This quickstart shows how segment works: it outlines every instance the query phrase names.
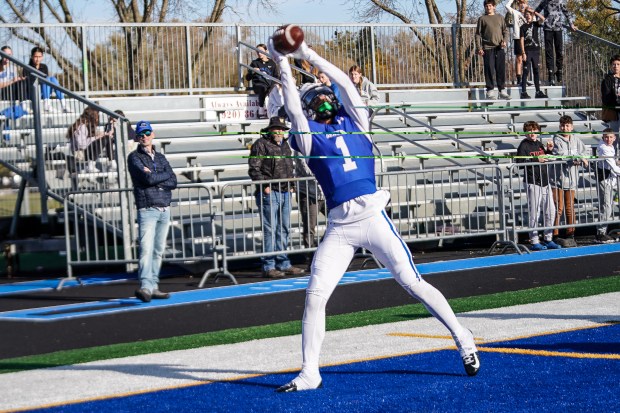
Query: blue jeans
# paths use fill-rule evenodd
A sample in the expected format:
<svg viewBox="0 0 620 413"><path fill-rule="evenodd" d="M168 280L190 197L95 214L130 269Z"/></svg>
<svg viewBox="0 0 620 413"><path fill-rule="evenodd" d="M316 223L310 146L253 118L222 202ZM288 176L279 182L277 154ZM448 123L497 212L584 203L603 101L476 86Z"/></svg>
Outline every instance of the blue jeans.
<svg viewBox="0 0 620 413"><path fill-rule="evenodd" d="M170 224L170 209L168 208L164 211L154 208L147 208L138 210L139 240L139 279L142 288L152 291L158 289L159 275L162 263L162 257L165 249L168 232Z"/></svg>
<svg viewBox="0 0 620 413"><path fill-rule="evenodd" d="M52 87L45 83L41 83L41 95L42 99L50 99L51 95ZM56 89L54 89L57 99L61 100L64 99L64 95L60 90ZM58 80L54 77L52 76L47 78L50 82L54 84L59 85L59 84Z"/></svg>
<svg viewBox="0 0 620 413"><path fill-rule="evenodd" d="M258 193L256 201L261 210L262 218L263 244L263 252L282 251L286 250L288 245L290 230L291 198L291 192L285 192L271 191L270 194ZM261 257L263 271L268 271L275 268L282 270L290 268L291 264L286 254L281 253L274 256Z"/></svg>

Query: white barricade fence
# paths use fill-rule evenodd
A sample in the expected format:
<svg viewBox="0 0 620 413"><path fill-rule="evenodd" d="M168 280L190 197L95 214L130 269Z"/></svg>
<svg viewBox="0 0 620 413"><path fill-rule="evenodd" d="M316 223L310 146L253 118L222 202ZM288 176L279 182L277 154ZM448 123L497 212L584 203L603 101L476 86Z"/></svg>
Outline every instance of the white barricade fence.
<svg viewBox="0 0 620 413"><path fill-rule="evenodd" d="M64 215L67 252L68 278L74 278L74 268L106 264L127 264L128 270L135 269L139 256L137 210L131 189L115 189L72 192L66 196L64 204ZM213 209L213 194L211 189L201 184L183 184L173 191L170 209L171 213L171 224L163 259L165 263L178 263L197 266L202 270L212 270L216 265L217 258L214 247L217 242Z"/></svg>
<svg viewBox="0 0 620 413"><path fill-rule="evenodd" d="M512 215L508 224L510 233L508 237L518 243L519 234L532 232L536 228L542 241L544 229L554 229L554 236L562 237L566 229L570 228L589 227L617 223L620 216L618 205L618 194L620 190L620 184L617 179L609 178L607 173L603 171L606 159L587 159L587 165L579 164L580 158L569 158L559 161L518 163L509 166L509 185L508 189L510 204L509 209ZM535 210L536 198L528 199L528 185L534 184L525 172L525 168L533 168L548 174L550 182L549 189L552 194L556 217L553 223L545 226L543 211L540 211L535 227L531 225L530 216ZM564 184L564 192L572 191L573 208L567 208L564 204L562 216L558 216L558 188L562 190L559 178L563 171L572 170L573 174L568 174ZM611 193L611 216L607 219L603 218L602 188L599 182L607 180ZM566 196L562 197L560 192L560 197L565 200Z"/></svg>
<svg viewBox="0 0 620 413"><path fill-rule="evenodd" d="M386 208L401 236L407 242L435 240L440 243L447 239L483 236L494 236L502 240L505 236L503 186L503 177L499 166L483 165L464 168L455 167L429 171L409 171L382 173L377 175L378 188L390 191L391 201ZM304 192L312 192L318 188L315 178L296 178L289 180L279 180L255 182L249 180L222 185L219 213L222 246L223 268L222 272L226 272L227 261L262 257L287 253L311 253L319 244L327 224L326 211ZM278 197L265 196L265 187L279 194L287 194L290 200L289 228L284 228L280 221L272 215L263 215L261 207L281 213L286 218L286 206L276 204ZM288 238L288 244L279 244L282 248L275 248L277 241L265 243L266 237L275 240ZM316 223L310 224L311 218L316 213ZM265 223L263 216L267 216L271 222Z"/></svg>
<svg viewBox="0 0 620 413"><path fill-rule="evenodd" d="M45 62L61 84L88 97L92 96L173 93L189 94L238 90L243 87L245 71L239 64L249 64L256 56L255 51L239 49L240 42L252 45L266 43L278 25L271 24L177 23L130 23L50 24L45 23L17 24L7 23L0 26L0 36L5 44L10 44L16 57L27 63L33 45L43 47L47 54ZM353 23L348 25L334 24L302 24L306 41L330 61L345 70L353 64L360 65L368 78L381 88L480 85L484 83L482 59L471 52L475 47L475 24L381 24ZM602 74L607 70L607 59L617 51L617 45L580 31L569 33L565 30L565 82L569 94L597 97ZM511 44L506 56L507 79L514 79ZM542 58L542 74L547 72Z"/></svg>

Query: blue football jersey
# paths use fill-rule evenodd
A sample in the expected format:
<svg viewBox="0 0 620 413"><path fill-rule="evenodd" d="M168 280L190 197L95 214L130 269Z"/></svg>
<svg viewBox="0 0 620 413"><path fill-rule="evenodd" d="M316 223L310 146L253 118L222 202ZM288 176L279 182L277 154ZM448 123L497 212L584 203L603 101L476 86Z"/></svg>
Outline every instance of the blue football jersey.
<svg viewBox="0 0 620 413"><path fill-rule="evenodd" d="M312 148L308 160L308 165L315 176L325 195L328 208L333 208L349 200L359 196L375 193L376 189L374 165L375 165L372 144L366 135L362 133L345 111L341 109L335 118L335 122L331 124L323 124L308 119L309 126L312 133ZM290 142L293 149L299 151L295 140L291 138Z"/></svg>

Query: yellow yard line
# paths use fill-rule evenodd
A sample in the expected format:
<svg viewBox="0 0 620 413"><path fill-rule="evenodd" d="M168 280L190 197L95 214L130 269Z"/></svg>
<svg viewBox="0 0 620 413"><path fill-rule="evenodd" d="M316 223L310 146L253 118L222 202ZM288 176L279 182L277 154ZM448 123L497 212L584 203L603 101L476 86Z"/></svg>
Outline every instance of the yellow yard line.
<svg viewBox="0 0 620 413"><path fill-rule="evenodd" d="M565 357L570 358L593 359L605 359L620 360L620 354L609 354L587 353L566 352L539 350L534 350L515 348L499 348L481 347L477 349L481 352L488 352L499 353L516 354L551 357Z"/></svg>
<svg viewBox="0 0 620 413"><path fill-rule="evenodd" d="M197 386L219 382L228 382L272 374L295 373L299 368L263 373L241 375L219 380L201 380L190 383L127 392L48 404L0 411L0 413L21 412L36 409L48 408L80 403L104 400L143 394L166 390L178 389ZM620 354L569 353L555 352L536 350L530 350L514 348L494 348L482 347L477 350L484 352L490 352L562 357L600 359L620 359ZM321 367L333 366L405 356L416 354L422 354L452 349L456 349L455 345L421 350L342 361L322 364ZM599 323L589 326L567 329L557 330L529 335L505 338L484 342L481 337L474 340L486 343L510 341L548 335L610 326L618 323L610 322L608 323ZM388 333L389 336L440 339L452 339L451 336L404 333Z"/></svg>

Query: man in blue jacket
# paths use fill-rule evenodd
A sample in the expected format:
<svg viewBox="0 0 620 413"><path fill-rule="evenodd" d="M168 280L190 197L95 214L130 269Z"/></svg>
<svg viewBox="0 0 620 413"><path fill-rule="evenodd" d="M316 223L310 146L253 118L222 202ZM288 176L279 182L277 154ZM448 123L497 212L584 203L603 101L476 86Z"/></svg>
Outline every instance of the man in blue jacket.
<svg viewBox="0 0 620 413"><path fill-rule="evenodd" d="M177 181L176 176L164 155L156 151L153 142L155 134L149 122L145 121L139 121L136 127L136 138L139 143L137 149L128 155L128 168L134 188L134 196L138 212L139 238L139 272L140 288L135 293L136 297L144 302L148 302L152 299L166 299L170 297L169 293L160 292L158 285L163 253L165 249L167 236L170 224L170 213L171 191L177 187Z"/></svg>

